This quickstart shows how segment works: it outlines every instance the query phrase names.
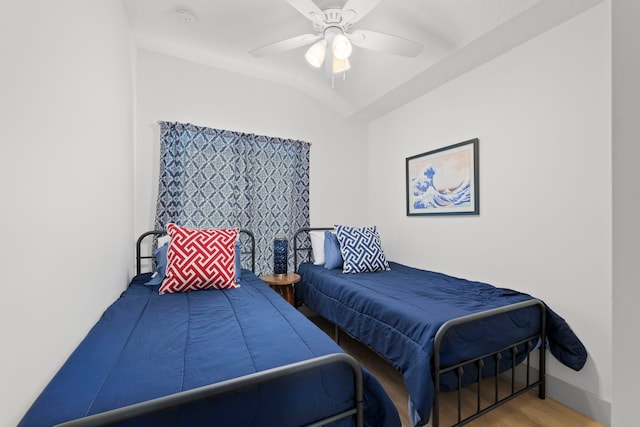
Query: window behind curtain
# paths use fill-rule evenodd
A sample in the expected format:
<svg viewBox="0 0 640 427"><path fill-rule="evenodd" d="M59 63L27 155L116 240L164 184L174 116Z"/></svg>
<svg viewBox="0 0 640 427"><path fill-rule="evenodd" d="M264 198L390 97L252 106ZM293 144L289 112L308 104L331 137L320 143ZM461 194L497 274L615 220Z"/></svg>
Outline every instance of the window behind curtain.
<svg viewBox="0 0 640 427"><path fill-rule="evenodd" d="M261 274L270 273L273 269L273 240L277 237L290 238L298 228L309 226L309 156L310 144L306 142L209 128L174 122L159 122L161 127L160 174L155 227L160 229L170 222L193 228L218 228L239 227L251 230L256 236L256 272Z"/></svg>

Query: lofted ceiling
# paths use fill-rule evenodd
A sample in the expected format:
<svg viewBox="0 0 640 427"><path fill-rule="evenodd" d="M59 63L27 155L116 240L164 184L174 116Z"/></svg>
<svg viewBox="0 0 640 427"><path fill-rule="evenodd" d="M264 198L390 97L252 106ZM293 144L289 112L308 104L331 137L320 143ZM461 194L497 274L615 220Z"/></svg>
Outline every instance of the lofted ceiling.
<svg viewBox="0 0 640 427"><path fill-rule="evenodd" d="M466 72L588 9L603 0L384 0L353 25L353 29L364 29L390 34L421 43L424 47L416 57L404 57L354 46L350 59L351 69L344 74L331 75L324 68L314 69L303 58L308 45L257 58L248 52L265 45L306 33L314 33L313 24L286 0L122 0L138 47L228 70L288 86L307 94L346 118L369 121ZM321 9L343 7L347 0L312 0Z"/></svg>

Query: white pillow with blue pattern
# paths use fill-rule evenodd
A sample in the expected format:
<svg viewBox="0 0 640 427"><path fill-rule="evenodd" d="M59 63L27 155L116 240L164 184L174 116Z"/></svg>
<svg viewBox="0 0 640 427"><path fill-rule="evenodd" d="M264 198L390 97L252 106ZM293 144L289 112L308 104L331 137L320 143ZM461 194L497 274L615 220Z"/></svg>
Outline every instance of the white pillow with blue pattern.
<svg viewBox="0 0 640 427"><path fill-rule="evenodd" d="M380 237L375 227L352 227L339 225L335 225L337 238L340 245L340 251L344 261L343 268L343 273L355 273L384 271L391 270L383 251Z"/></svg>

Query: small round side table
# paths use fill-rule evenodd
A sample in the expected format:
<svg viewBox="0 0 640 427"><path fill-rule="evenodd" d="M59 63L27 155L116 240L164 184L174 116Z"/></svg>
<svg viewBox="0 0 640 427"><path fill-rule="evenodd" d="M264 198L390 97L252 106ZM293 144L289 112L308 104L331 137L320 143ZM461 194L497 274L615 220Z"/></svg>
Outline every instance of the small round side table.
<svg viewBox="0 0 640 427"><path fill-rule="evenodd" d="M269 285L274 290L287 300L290 304L295 306L295 301L293 289L293 284L299 282L301 278L299 274L295 273L289 273L285 274L269 274L260 276L260 279Z"/></svg>

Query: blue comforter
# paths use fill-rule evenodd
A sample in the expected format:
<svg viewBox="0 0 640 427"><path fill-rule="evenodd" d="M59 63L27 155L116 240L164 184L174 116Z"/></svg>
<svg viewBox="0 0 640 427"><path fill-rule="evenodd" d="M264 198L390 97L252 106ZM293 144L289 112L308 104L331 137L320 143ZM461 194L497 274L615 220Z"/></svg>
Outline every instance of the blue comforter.
<svg viewBox="0 0 640 427"><path fill-rule="evenodd" d="M131 404L323 355L342 351L332 340L249 271L244 270L240 289L208 290L159 296L157 286L144 286L150 275L139 275L121 296L105 313L34 403L19 426L47 426ZM121 424L140 426L214 425L229 426L295 426L308 423L346 408L352 403L353 374L345 364L331 366L170 410ZM372 427L401 425L396 409L376 379L365 371L365 423ZM343 421L340 425L351 425L352 420Z"/></svg>
<svg viewBox="0 0 640 427"><path fill-rule="evenodd" d="M309 307L385 357L403 376L409 395L409 413L414 424L424 424L428 422L434 395L434 385L431 376L434 337L441 325L450 319L530 299L529 295L510 290L392 263L390 271L370 273L345 274L339 269L328 270L321 266L303 262L298 270L303 279L296 286L296 296ZM540 321L539 309L534 307L482 321L484 329L465 327L446 337L442 349L442 364L445 366L498 349L504 345L527 337L539 329ZM581 369L588 357L585 348L562 318L547 308L547 335L550 351L563 363L577 370Z"/></svg>

